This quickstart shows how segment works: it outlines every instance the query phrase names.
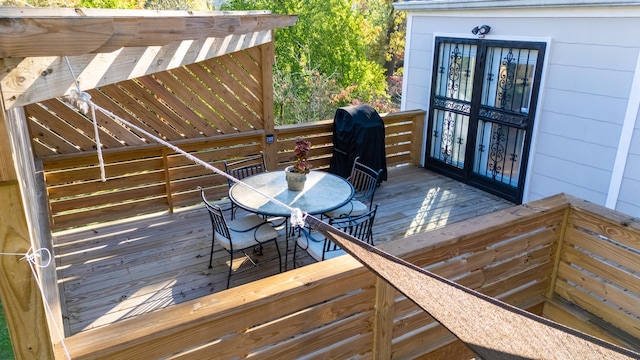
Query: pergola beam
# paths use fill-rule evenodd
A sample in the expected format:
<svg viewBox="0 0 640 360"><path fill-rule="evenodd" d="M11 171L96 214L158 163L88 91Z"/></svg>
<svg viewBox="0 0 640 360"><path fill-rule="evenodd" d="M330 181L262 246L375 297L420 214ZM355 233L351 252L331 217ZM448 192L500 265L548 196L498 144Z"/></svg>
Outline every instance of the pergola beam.
<svg viewBox="0 0 640 360"><path fill-rule="evenodd" d="M83 91L171 69L268 43L273 41L273 29L293 25L298 16L282 16L259 12L222 13L213 12L206 16L184 12L126 11L91 11L92 16L69 15L67 9L59 9L54 16L43 17L39 8L31 17L17 18L8 16L6 10L0 9L0 58L4 53L5 58L0 60L0 87L5 108L9 109L63 96L75 87L75 78ZM71 66L70 70L64 56L68 56ZM57 16L59 11L68 15ZM184 17L178 18L176 13L181 13Z"/></svg>
<svg viewBox="0 0 640 360"><path fill-rule="evenodd" d="M61 9L53 14L44 15L41 9L5 8L0 11L0 58L16 57L69 56L109 52L125 47L163 46L178 41L193 40L207 38L224 38L230 35L239 35L291 26L296 22L297 17L290 15L274 15L263 12L213 12L209 13L138 11L121 11L78 9Z"/></svg>

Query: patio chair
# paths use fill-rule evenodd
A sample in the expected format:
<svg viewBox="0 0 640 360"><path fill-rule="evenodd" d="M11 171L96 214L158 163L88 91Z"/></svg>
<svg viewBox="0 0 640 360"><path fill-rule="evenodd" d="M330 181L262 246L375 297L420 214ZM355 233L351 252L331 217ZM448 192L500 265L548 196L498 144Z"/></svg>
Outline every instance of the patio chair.
<svg viewBox="0 0 640 360"><path fill-rule="evenodd" d="M238 179L242 179L246 177L267 171L264 158L264 155L261 151L260 154L246 157L241 160L230 162L223 160L226 173ZM235 220L235 213L238 208L232 201L231 203L231 219ZM227 181L230 188L234 183L232 180Z"/></svg>
<svg viewBox="0 0 640 360"><path fill-rule="evenodd" d="M269 222L265 221L257 215L251 214L234 220L228 221L224 217L222 209L218 206L208 202L205 196L204 189L200 189L201 193L202 199L209 213L213 229L210 257L209 268L212 268L212 264L214 245L216 241L230 254L230 259L229 270L227 280L227 289L229 288L230 280L233 270L233 262L234 254L241 251L255 267L256 263L245 251L252 248L253 250L258 255L263 255L263 244L273 241L278 253L279 265L279 272L282 272L282 261L280 251L277 242L278 234Z"/></svg>
<svg viewBox="0 0 640 360"><path fill-rule="evenodd" d="M323 215L330 218L352 217L363 214L372 208L374 195L379 183L379 179L384 169L376 171L360 162L357 156L354 161L351 173L348 179L353 186L355 191L354 197L350 202L337 209L324 213Z"/></svg>
<svg viewBox="0 0 640 360"><path fill-rule="evenodd" d="M293 260L294 268L296 267L296 259L297 247L307 251L311 257L317 261L322 261L346 254L347 253L334 243L325 237L321 237L321 233L317 233L312 236L306 228L300 228L300 232L304 235L299 237L294 248ZM365 213L354 217L333 218L328 221L330 225L354 237L373 245L372 227L375 220L378 205L376 204L372 209Z"/></svg>

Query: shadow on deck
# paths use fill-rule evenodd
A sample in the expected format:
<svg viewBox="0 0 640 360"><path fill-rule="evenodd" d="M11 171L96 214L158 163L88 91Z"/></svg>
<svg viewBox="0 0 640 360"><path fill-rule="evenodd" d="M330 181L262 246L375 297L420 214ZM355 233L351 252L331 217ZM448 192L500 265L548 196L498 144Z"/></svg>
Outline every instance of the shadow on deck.
<svg viewBox="0 0 640 360"><path fill-rule="evenodd" d="M219 246L215 247L213 268L209 270L207 265L211 243L211 227L209 217L202 205L183 209L172 214L162 213L55 233L55 247L59 282L63 291L66 333L73 334L220 291L225 290L229 256ZM439 228L449 224L509 207L514 204L494 196L419 167L407 167L389 169L389 180L383 183L376 193L375 202L380 204L373 231L376 245L392 241L398 241L407 236ZM277 254L273 245L267 245L263 256L254 257L259 263L255 268L239 254L235 258L231 287L278 273ZM293 269L292 256L295 239L290 239L288 249L288 268ZM303 250L296 265L301 266L313 262ZM281 228L278 242L284 257L285 237Z"/></svg>

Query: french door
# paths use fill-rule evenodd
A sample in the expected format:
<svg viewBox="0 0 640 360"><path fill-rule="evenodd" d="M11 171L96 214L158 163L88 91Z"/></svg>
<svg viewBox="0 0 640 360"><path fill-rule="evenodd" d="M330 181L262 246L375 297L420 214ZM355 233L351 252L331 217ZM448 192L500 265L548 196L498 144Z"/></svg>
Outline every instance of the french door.
<svg viewBox="0 0 640 360"><path fill-rule="evenodd" d="M545 43L529 42L495 41L479 39L436 38L436 42L428 127L426 167L445 174L459 181L467 183L517 203L522 203L524 182L545 48Z"/></svg>

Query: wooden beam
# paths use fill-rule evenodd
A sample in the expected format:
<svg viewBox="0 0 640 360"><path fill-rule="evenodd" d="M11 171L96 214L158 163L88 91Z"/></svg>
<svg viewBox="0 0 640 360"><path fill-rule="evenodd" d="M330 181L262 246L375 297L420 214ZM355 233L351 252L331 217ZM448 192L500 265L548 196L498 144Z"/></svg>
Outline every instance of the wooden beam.
<svg viewBox="0 0 640 360"><path fill-rule="evenodd" d="M63 96L70 93L71 89L75 89L74 74L82 90L87 90L187 65L273 41L270 30L255 33L240 35L232 35L222 38L208 38L191 41L181 41L158 47L123 48L110 53L92 54L68 57L72 70L70 70L65 58L53 56L46 57L12 58L0 59L0 84L5 105L7 109Z"/></svg>
<svg viewBox="0 0 640 360"><path fill-rule="evenodd" d="M298 20L296 15L274 15L263 12L203 12L199 13L183 12L139 11L133 12L91 11L87 9L62 9L54 15L44 14L39 10L26 8L7 8L0 12L0 57L77 56L92 53L111 52L124 47L164 46L173 42L209 38L224 38L230 35L240 35L291 26Z"/></svg>
<svg viewBox="0 0 640 360"><path fill-rule="evenodd" d="M28 262L24 260L20 260L21 256L3 255L0 258L0 295L5 313L15 356L18 359L53 359L52 343L49 334L42 296ZM3 205L0 209L0 251L4 253L12 253L25 254L32 246L31 238L21 194L20 185L15 171L3 172L0 184L0 201ZM13 136L15 132L9 125L6 117L6 113L3 108L0 112L0 128L2 128L0 140L0 164L13 164L13 153L9 136Z"/></svg>
<svg viewBox="0 0 640 360"><path fill-rule="evenodd" d="M396 289L382 278L378 277L376 281L376 296L374 324L373 359L388 359L392 358L392 346L394 318L394 312Z"/></svg>
<svg viewBox="0 0 640 360"><path fill-rule="evenodd" d="M268 144L263 136L263 146L265 154L266 169L273 170L277 169L277 156L278 148L275 136L275 126L273 101L274 97L273 82L273 72L272 68L275 60L275 52L274 43L270 42L260 47L261 53L261 64L262 76L261 81L263 89L262 106L262 118L264 126L265 135L272 135L273 142Z"/></svg>
<svg viewBox="0 0 640 360"><path fill-rule="evenodd" d="M0 183L6 181L15 181L17 177L14 166L13 161L11 146L9 140L9 135L8 130L4 122L4 116L0 113L0 118L3 120L0 124Z"/></svg>

